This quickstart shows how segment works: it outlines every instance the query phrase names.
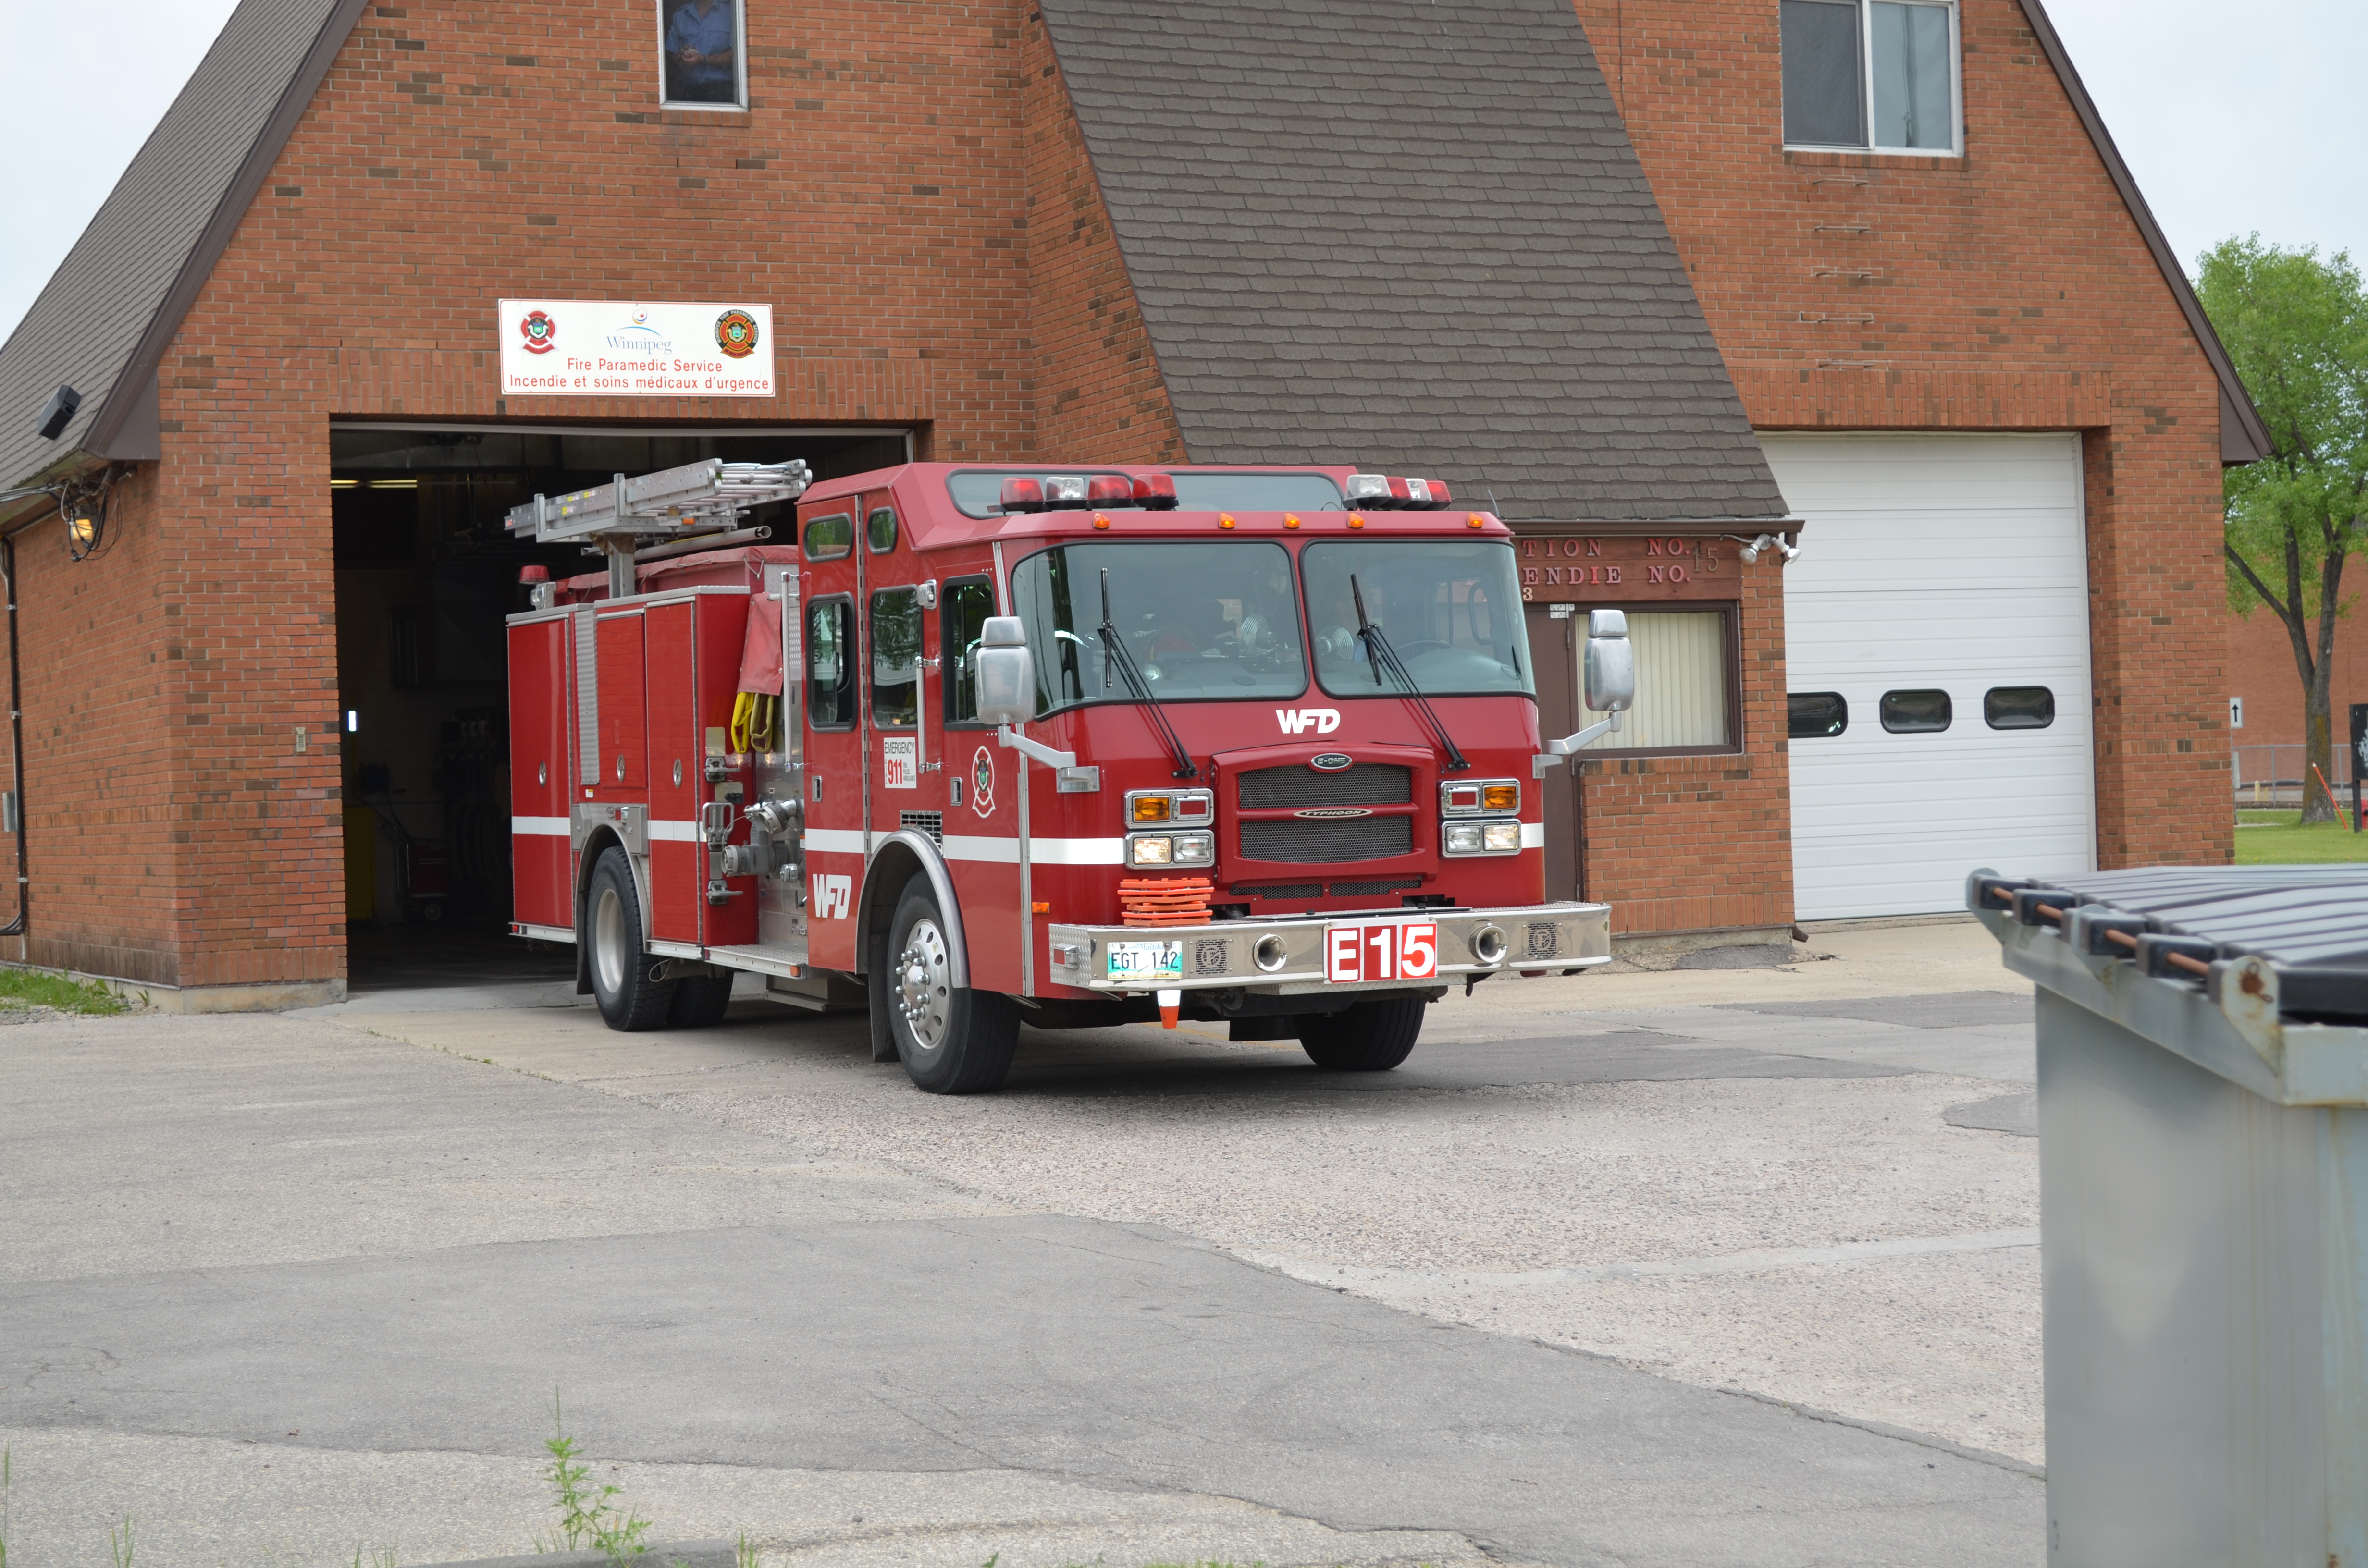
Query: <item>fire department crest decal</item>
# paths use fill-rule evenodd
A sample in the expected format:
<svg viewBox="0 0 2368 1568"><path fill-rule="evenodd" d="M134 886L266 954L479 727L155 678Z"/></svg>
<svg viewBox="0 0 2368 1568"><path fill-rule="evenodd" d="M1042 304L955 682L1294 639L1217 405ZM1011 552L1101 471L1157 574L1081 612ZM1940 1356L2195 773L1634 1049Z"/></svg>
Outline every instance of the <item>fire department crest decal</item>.
<svg viewBox="0 0 2368 1568"><path fill-rule="evenodd" d="M550 352L554 346L556 324L547 312L538 309L532 312L519 323L519 329L525 340L524 347L528 352L540 355Z"/></svg>
<svg viewBox="0 0 2368 1568"><path fill-rule="evenodd" d="M980 818L988 818L995 812L993 755L983 745L977 749L973 760L972 777L972 807Z"/></svg>
<svg viewBox="0 0 2368 1568"><path fill-rule="evenodd" d="M746 358L755 351L758 343L758 328L755 318L746 311L733 308L717 318L714 332L716 343L723 355L736 360Z"/></svg>

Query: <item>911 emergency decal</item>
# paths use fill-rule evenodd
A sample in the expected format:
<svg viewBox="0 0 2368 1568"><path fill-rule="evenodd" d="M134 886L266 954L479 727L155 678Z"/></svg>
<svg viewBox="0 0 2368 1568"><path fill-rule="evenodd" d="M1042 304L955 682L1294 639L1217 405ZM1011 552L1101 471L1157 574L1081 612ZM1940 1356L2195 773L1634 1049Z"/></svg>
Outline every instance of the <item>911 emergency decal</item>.
<svg viewBox="0 0 2368 1568"><path fill-rule="evenodd" d="M882 736L882 788L890 790L917 790L919 783L919 741L917 736Z"/></svg>
<svg viewBox="0 0 2368 1568"><path fill-rule="evenodd" d="M991 817L995 810L994 789L995 773L992 756L987 747L981 745L975 753L972 771L972 808L981 819Z"/></svg>

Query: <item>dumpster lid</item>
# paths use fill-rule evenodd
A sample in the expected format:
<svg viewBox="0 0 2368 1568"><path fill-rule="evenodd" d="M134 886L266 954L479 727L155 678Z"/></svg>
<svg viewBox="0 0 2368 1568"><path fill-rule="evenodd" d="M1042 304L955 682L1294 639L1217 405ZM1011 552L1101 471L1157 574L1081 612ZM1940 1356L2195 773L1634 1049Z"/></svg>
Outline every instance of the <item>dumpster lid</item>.
<svg viewBox="0 0 2368 1568"><path fill-rule="evenodd" d="M2280 972L2280 1006L2284 1014L2351 1022L2368 1022L2368 866L2322 866L2139 869L2020 880L1977 872L1968 882L1968 906L2055 928L2091 955L2127 958L2163 978L2203 978L2212 963L2252 956L2270 961Z"/></svg>

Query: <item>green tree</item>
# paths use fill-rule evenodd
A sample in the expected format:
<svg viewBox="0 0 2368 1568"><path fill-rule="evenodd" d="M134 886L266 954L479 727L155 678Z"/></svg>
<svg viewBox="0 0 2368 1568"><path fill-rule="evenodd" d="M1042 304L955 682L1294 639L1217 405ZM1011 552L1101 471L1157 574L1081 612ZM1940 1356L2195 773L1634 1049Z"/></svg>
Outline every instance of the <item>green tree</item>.
<svg viewBox="0 0 2368 1568"><path fill-rule="evenodd" d="M2307 761L2333 782L2329 684L2337 621L2349 608L2341 590L2343 567L2368 523L2368 296L2347 252L2322 261L2313 246L2292 250L2264 244L2258 237L2227 239L2202 256L2197 293L2267 426L2273 449L2266 460L2226 471L2225 546L2231 606L2242 614L2263 603L2280 619L2288 634L2305 698ZM2306 780L2304 822L2332 820L2332 803Z"/></svg>

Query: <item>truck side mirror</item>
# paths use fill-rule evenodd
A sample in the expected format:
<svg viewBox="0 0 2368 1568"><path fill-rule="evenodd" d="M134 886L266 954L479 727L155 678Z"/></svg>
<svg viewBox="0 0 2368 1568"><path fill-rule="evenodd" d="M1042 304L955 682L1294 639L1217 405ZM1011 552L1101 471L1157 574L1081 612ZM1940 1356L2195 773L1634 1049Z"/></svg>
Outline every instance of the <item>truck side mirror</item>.
<svg viewBox="0 0 2368 1568"><path fill-rule="evenodd" d="M1634 646L1628 641L1624 611L1613 609L1591 609L1584 657L1584 701L1589 711L1618 713L1633 707L1635 692Z"/></svg>
<svg viewBox="0 0 2368 1568"><path fill-rule="evenodd" d="M1014 617L992 617L985 620L975 658L976 713L981 722L996 726L1023 724L1035 716L1035 679L1032 659L1020 619Z"/></svg>

